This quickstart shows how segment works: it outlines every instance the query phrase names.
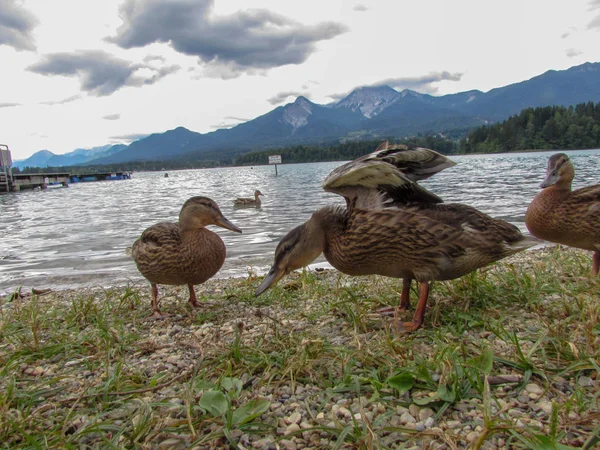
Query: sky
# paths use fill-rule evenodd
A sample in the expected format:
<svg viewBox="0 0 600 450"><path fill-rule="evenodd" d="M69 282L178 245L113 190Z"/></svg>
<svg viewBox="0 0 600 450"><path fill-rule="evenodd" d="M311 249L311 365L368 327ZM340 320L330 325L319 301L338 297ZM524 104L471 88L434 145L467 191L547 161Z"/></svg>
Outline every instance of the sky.
<svg viewBox="0 0 600 450"><path fill-rule="evenodd" d="M386 0L307 0L299 1L259 0L0 0L0 143L9 145L13 159L24 159L43 148L59 155L76 149L131 142L152 133L161 133L180 126L202 133L227 128L259 116L302 95L319 105L334 102L358 87L387 84L399 91L406 88L437 96L475 89L485 91L534 77L549 70L563 70L584 62L600 62L600 0L507 0L503 1L455 0L390 1Z"/></svg>

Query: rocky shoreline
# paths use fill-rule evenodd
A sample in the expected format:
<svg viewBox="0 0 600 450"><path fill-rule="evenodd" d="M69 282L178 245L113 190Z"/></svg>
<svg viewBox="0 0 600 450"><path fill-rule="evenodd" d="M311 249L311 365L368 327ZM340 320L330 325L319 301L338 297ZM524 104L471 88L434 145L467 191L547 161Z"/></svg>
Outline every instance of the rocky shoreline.
<svg viewBox="0 0 600 450"><path fill-rule="evenodd" d="M598 363L600 340L598 281L583 274L588 253L565 249L548 248L521 253L466 280L435 285L424 328L410 335L397 334L393 321L371 314L378 301L397 301L399 281L379 277L351 278L330 270L291 275L265 297L252 297L259 277L211 280L195 289L204 306L198 311L187 307L185 287L161 287L161 309L172 316L162 320L148 320L150 289L145 286L57 292L1 301L0 362L3 368L0 386L3 392L37 393L27 406L6 394L0 404L0 437L12 448L26 447L32 436L42 436L55 445L77 445L81 448L226 448L305 449L336 448L477 449L542 448L545 439L575 448L588 448L600 426ZM529 305L515 303L500 291L476 293L462 305L455 304L465 290L498 285L497 279L507 279L506 293L521 289L520 298L532 297ZM541 285L542 269L548 272L564 290ZM587 286L568 297L573 282ZM538 275L535 290L525 272ZM38 331L33 330L31 316L37 311ZM489 294L489 303L476 303ZM207 391L216 399L212 406Z"/></svg>

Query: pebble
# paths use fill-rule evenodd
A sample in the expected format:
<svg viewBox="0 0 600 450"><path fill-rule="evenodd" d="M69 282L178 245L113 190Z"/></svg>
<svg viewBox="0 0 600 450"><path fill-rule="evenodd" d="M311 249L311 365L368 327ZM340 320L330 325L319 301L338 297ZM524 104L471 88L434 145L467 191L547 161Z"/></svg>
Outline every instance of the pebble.
<svg viewBox="0 0 600 450"><path fill-rule="evenodd" d="M285 433L286 435L300 431L301 428L300 427L297 423L291 423L291 424L287 426Z"/></svg>
<svg viewBox="0 0 600 450"><path fill-rule="evenodd" d="M581 376L578 380L578 382L579 386L584 387L589 387L593 386L594 382L590 377L585 376Z"/></svg>
<svg viewBox="0 0 600 450"><path fill-rule="evenodd" d="M526 385L525 389L528 393L533 394L541 395L544 391L541 387L534 383L531 383Z"/></svg>
<svg viewBox="0 0 600 450"><path fill-rule="evenodd" d="M400 422L404 425L411 423L416 423L416 419L408 412L406 412L400 416Z"/></svg>
<svg viewBox="0 0 600 450"><path fill-rule="evenodd" d="M446 422L446 424L447 428L451 429L455 429L460 428L462 424L460 421L456 420L450 420Z"/></svg>
<svg viewBox="0 0 600 450"><path fill-rule="evenodd" d="M289 424L299 424L302 418L301 413L297 412L295 412L286 418L285 417L285 421Z"/></svg>
<svg viewBox="0 0 600 450"><path fill-rule="evenodd" d="M421 421L424 421L429 418L433 416L434 416L435 412L430 408L423 408L418 412L418 416Z"/></svg>

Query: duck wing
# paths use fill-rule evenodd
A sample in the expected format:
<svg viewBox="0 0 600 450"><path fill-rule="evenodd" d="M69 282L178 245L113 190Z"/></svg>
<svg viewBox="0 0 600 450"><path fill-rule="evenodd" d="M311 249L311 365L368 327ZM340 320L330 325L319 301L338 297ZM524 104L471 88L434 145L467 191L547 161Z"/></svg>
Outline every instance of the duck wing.
<svg viewBox="0 0 600 450"><path fill-rule="evenodd" d="M333 170L326 178L322 184L325 191L336 193L345 197L349 207L357 207L365 209L379 209L386 206L405 204L409 202L442 203L442 199L421 186L417 182L428 178L448 167L453 167L456 163L435 151L420 147L410 148L405 145L391 145L386 141L373 152L341 166Z"/></svg>

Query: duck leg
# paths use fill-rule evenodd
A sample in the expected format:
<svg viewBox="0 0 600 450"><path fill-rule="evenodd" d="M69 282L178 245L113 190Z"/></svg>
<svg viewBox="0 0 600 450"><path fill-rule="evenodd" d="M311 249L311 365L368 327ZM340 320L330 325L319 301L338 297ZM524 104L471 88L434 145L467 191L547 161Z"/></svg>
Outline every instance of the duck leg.
<svg viewBox="0 0 600 450"><path fill-rule="evenodd" d="M400 325L400 331L414 331L421 327L424 320L424 316L430 288L429 282L419 282L419 298L417 306L415 313L411 322L405 322Z"/></svg>
<svg viewBox="0 0 600 450"><path fill-rule="evenodd" d="M152 293L152 305L153 313L148 317L159 318L165 318L165 314L164 316L159 309L158 304L158 289L157 284L153 283L151 283Z"/></svg>
<svg viewBox="0 0 600 450"><path fill-rule="evenodd" d="M197 308L201 307L201 305L197 300L195 292L194 287L192 284L188 284L188 285L190 296L188 301L192 307L196 307Z"/></svg>
<svg viewBox="0 0 600 450"><path fill-rule="evenodd" d="M593 261L592 272L595 276L599 274L600 264L600 250L596 250L593 255Z"/></svg>
<svg viewBox="0 0 600 450"><path fill-rule="evenodd" d="M378 312L383 315L388 316L393 316L398 310L403 311L410 309L410 290L412 279L410 278L403 278L403 286L400 298L400 304L398 308L394 307L388 307L379 309Z"/></svg>

